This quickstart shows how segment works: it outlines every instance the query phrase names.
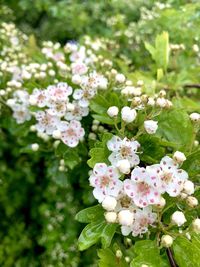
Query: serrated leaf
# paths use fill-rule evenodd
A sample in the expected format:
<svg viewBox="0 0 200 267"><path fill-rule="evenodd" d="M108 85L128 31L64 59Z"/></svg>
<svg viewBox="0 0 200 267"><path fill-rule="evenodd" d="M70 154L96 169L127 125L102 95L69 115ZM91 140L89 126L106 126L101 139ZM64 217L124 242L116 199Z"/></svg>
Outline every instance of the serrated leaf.
<svg viewBox="0 0 200 267"><path fill-rule="evenodd" d="M95 205L97 206L90 207L80 211L80 212L77 213L75 219L80 222L84 223L88 223L93 222L99 219L103 218L104 211L100 205Z"/></svg>
<svg viewBox="0 0 200 267"><path fill-rule="evenodd" d="M141 264L145 264L149 267L168 267L170 266L166 258L165 258L160 255L160 251L157 246L155 241L149 240L143 240L135 243L134 247L134 251L137 255L131 262L131 263L130 267L140 267L143 265Z"/></svg>
<svg viewBox="0 0 200 267"><path fill-rule="evenodd" d="M196 151L188 156L187 157L186 161L183 163L182 168L188 172L190 176L190 178L192 177L196 178L194 177L200 174L200 150L199 150L197 151Z"/></svg>
<svg viewBox="0 0 200 267"><path fill-rule="evenodd" d="M190 242L187 238L181 237L177 237L173 243L173 247L174 255L175 260L180 267L186 267L190 266L191 267L195 267L199 266L200 248L200 247L197 242L192 242L192 239Z"/></svg>
<svg viewBox="0 0 200 267"><path fill-rule="evenodd" d="M96 163L104 162L109 164L108 157L110 154L110 152L107 147L107 142L112 138L112 134L110 133L104 133L102 137L102 141L97 142L95 147L90 150L90 154L89 152L91 158L87 162L90 167L93 168Z"/></svg>

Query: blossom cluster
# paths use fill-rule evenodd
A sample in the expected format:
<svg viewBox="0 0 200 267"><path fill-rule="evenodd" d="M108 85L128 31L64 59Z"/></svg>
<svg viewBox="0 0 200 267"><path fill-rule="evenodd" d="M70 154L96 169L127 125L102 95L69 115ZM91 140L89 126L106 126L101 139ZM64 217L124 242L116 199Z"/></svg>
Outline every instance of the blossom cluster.
<svg viewBox="0 0 200 267"><path fill-rule="evenodd" d="M144 167L139 167L140 162L139 153L140 145L138 141L126 138L122 139L118 136L114 136L107 143L107 148L111 153L108 158L110 165L103 163L96 163L89 179L91 187L94 187L93 194L94 196L106 211L105 216L106 220L110 223L120 223L122 234L126 236L131 233L134 236L141 236L148 231L149 226L155 227L157 220L157 210L161 209L166 205L165 195L167 194L171 197L182 197L186 198L187 203L192 207L195 198L191 196L194 192L194 184L188 178L188 173L179 167L186 158L184 154L178 151L174 153L173 158L165 156L161 159L160 163L151 165ZM186 222L185 218L180 211L181 215L174 213L172 219L179 227Z"/></svg>

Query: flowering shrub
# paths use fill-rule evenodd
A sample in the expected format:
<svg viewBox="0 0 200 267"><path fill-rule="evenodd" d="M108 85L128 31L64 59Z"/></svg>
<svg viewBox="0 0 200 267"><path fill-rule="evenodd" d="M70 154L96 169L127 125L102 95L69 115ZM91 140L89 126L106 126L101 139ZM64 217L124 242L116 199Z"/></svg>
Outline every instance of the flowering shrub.
<svg viewBox="0 0 200 267"><path fill-rule="evenodd" d="M184 44L179 45L171 42L169 33L161 30L152 41L146 32L147 21L161 19L167 11L180 13L176 8L168 4L155 3L151 11L144 7L141 11L141 19L134 23L135 27L133 32L131 25L119 32L113 27L115 34L114 39L85 37L79 42L69 41L63 47L59 42L45 41L37 45L35 37L24 34L12 23L1 22L0 33L1 44L0 65L1 88L0 92L1 110L1 154L2 174L0 199L4 206L1 210L3 225L7 233L7 237L2 233L2 245L0 259L2 266L28 266L101 266L143 267L172 266L199 266L200 245L199 180L200 153L199 146L200 113L199 96L199 47L196 42L191 44L190 51L186 51ZM198 4L191 5L187 16L188 22L196 11ZM135 49L136 59L126 58L132 44ZM137 34L131 41L129 33L138 32L142 27L141 40L136 40ZM81 233L81 226L78 222L87 224ZM111 18L106 22L115 25L115 20ZM26 254L28 249L30 254L28 258L19 256ZM126 45L120 38L125 33ZM14 227L10 227L9 220L13 221ZM16 248L20 239L20 249ZM12 192L17 187L17 193ZM16 228L19 235L15 235Z"/></svg>

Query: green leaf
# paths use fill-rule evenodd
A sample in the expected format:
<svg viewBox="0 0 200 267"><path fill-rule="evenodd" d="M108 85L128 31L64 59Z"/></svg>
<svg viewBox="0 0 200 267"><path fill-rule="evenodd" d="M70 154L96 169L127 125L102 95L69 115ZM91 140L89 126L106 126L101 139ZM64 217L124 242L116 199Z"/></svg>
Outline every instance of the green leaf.
<svg viewBox="0 0 200 267"><path fill-rule="evenodd" d="M134 251L137 255L131 262L131 263L130 267L140 267L143 265L141 264L145 264L149 267L168 267L170 266L166 258L165 258L160 255L160 251L157 246L155 241L149 240L143 240L135 243L134 247Z"/></svg>
<svg viewBox="0 0 200 267"><path fill-rule="evenodd" d="M95 205L97 206L90 207L80 211L80 212L77 213L75 219L80 222L84 223L88 223L93 222L99 219L103 218L104 211L100 205Z"/></svg>
<svg viewBox="0 0 200 267"><path fill-rule="evenodd" d="M102 139L102 141L97 142L95 147L91 149L89 154L91 158L87 161L88 164L92 169L96 163L104 162L109 164L108 157L110 154L110 152L107 147L107 142L112 138L112 134L110 133L104 133Z"/></svg>
<svg viewBox="0 0 200 267"><path fill-rule="evenodd" d="M116 257L116 256L111 249L107 248L108 249L102 249L98 250L98 257L100 258L98 262L98 266L101 267L127 267L129 266L126 262L123 257L121 259Z"/></svg>
<svg viewBox="0 0 200 267"><path fill-rule="evenodd" d="M93 223L88 224L83 230L80 235L78 241L78 246L80 251L82 251L88 248L98 242L101 236L103 230L106 225L106 222L102 221L103 220L99 220Z"/></svg>
<svg viewBox="0 0 200 267"><path fill-rule="evenodd" d="M188 172L190 176L191 177L195 177L195 176L200 174L200 150L197 151L189 155L186 160L182 166L182 168Z"/></svg>
<svg viewBox="0 0 200 267"><path fill-rule="evenodd" d="M200 248L200 247L199 243L190 241L187 239L183 237L179 237L174 241L173 246L174 256L175 260L180 267L186 267L190 266L191 267L195 267L199 266Z"/></svg>
<svg viewBox="0 0 200 267"><path fill-rule="evenodd" d="M187 150L191 143L193 132L193 127L188 115L186 111L182 110L175 109L167 112L166 110L162 112L158 119L158 129L156 134L162 137L167 141L176 143L177 145L176 149L181 148L184 150Z"/></svg>
<svg viewBox="0 0 200 267"><path fill-rule="evenodd" d="M105 248L106 248L110 246L112 240L116 230L117 226L117 224L107 224L103 230L103 231L101 235L101 241L104 249Z"/></svg>
<svg viewBox="0 0 200 267"><path fill-rule="evenodd" d="M184 98L174 98L173 101L172 100L174 106L180 109L184 109L189 112L200 112L200 103L196 102L193 100L187 97L182 97Z"/></svg>

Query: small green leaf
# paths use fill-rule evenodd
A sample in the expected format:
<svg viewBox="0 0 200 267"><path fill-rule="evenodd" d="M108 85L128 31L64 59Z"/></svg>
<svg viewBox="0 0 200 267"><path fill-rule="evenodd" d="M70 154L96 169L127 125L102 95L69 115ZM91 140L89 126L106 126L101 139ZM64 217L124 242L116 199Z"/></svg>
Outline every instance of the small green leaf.
<svg viewBox="0 0 200 267"><path fill-rule="evenodd" d="M108 159L109 154L110 156L110 152L107 147L107 142L112 138L112 134L110 133L104 133L103 138L102 136L102 141L97 142L95 147L90 150L90 158L87 163L92 169L96 163L104 162L109 164Z"/></svg>
<svg viewBox="0 0 200 267"><path fill-rule="evenodd" d="M200 150L197 151L189 155L186 160L182 166L182 168L188 172L190 176L190 177L194 177L200 174Z"/></svg>
<svg viewBox="0 0 200 267"><path fill-rule="evenodd" d="M97 206L90 207L80 211L80 212L77 213L75 219L80 222L84 223L88 223L93 222L99 219L103 218L104 211L100 205L95 205Z"/></svg>
<svg viewBox="0 0 200 267"><path fill-rule="evenodd" d="M107 224L103 230L103 231L101 235L101 241L104 249L105 248L106 248L110 246L112 240L116 230L117 226L117 224Z"/></svg>

